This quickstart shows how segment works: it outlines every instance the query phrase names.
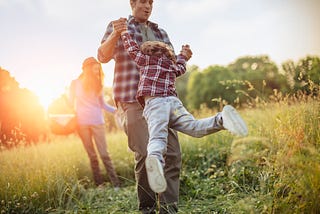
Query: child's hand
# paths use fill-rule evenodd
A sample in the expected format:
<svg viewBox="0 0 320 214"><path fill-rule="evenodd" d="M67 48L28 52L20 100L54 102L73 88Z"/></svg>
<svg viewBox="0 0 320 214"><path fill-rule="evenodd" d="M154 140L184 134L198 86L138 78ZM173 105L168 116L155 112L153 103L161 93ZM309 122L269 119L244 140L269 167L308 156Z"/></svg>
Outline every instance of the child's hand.
<svg viewBox="0 0 320 214"><path fill-rule="evenodd" d="M192 52L189 45L187 43L186 45L182 45L182 50L181 48L180 54L184 56L185 57L187 61L191 58L193 53Z"/></svg>

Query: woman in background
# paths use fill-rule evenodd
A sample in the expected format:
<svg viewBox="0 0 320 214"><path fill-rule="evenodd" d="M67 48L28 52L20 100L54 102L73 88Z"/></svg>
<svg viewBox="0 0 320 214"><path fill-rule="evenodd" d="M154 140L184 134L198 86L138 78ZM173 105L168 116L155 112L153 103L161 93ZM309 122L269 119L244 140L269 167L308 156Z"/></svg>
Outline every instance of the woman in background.
<svg viewBox="0 0 320 214"><path fill-rule="evenodd" d="M110 179L115 189L118 189L120 184L118 177L116 173L111 159L107 149L105 122L103 112L103 110L113 113L115 112L115 108L105 103L103 96L103 90L104 74L100 63L93 57L86 58L82 65L82 72L78 78L72 81L70 88L70 95L69 97L73 107L75 109L78 126L78 133L90 160L91 167L93 174L94 181L97 186L103 186L104 180L100 170L98 157L94 147L97 149ZM96 145L94 146L93 141Z"/></svg>

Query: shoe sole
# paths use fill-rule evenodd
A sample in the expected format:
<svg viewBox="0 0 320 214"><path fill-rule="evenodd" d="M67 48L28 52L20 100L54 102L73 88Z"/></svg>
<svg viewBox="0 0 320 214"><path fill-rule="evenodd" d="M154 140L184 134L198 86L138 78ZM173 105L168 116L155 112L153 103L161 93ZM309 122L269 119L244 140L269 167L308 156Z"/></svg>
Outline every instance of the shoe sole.
<svg viewBox="0 0 320 214"><path fill-rule="evenodd" d="M233 134L235 135L242 136L247 136L248 134L248 130L246 125L244 121L237 111L236 110L236 109L229 105L228 105L224 107L222 113L223 124L224 128L225 128Z"/></svg>
<svg viewBox="0 0 320 214"><path fill-rule="evenodd" d="M163 169L161 165L159 160L155 157L147 157L146 161L145 162L147 174L149 185L152 190L157 193L160 193L165 191L167 187L167 184L163 173Z"/></svg>

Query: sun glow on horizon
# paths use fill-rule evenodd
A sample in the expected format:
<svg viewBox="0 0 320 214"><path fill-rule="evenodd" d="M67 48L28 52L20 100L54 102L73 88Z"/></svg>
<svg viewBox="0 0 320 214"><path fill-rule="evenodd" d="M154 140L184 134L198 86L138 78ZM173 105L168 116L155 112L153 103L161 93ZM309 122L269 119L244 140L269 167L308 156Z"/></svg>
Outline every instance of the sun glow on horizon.
<svg viewBox="0 0 320 214"><path fill-rule="evenodd" d="M48 108L55 98L53 97L38 95L37 94L39 101L40 104L44 109L46 113L48 110Z"/></svg>
<svg viewBox="0 0 320 214"><path fill-rule="evenodd" d="M81 73L81 68L79 71L75 72L71 75L60 76L59 78L54 75L56 72L47 70L45 74L42 72L37 72L33 70L34 73L31 76L29 71L29 75L15 75L18 82L19 82L20 88L24 88L30 90L38 99L39 104L43 107L46 113L47 113L49 107L53 102L55 100L59 98L63 95L68 93L69 85L73 79L77 78L77 75ZM113 69L112 65L106 65L102 65L105 75L104 79L105 81L105 87L112 87L113 75ZM37 76L37 78L34 77Z"/></svg>
<svg viewBox="0 0 320 214"><path fill-rule="evenodd" d="M48 107L51 105L54 100L58 98L65 93L63 90L58 90L57 88L48 86L46 87L36 87L38 88L32 87L34 88L30 90L38 97L39 103L44 109L46 113L48 111Z"/></svg>

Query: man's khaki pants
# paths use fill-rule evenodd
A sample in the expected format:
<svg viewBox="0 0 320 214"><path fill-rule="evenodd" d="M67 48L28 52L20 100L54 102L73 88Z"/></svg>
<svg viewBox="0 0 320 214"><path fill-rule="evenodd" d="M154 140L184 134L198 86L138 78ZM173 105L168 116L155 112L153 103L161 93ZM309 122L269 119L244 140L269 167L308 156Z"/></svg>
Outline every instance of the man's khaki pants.
<svg viewBox="0 0 320 214"><path fill-rule="evenodd" d="M137 188L139 204L139 210L152 209L156 208L156 194L149 188L145 166L145 161L147 154L147 147L149 138L148 131L148 127L146 121L143 116L143 109L138 102L130 103L123 103L117 102L118 109L124 130L128 137L128 146L135 154L135 175L137 184ZM179 198L179 184L180 186L179 178L181 167L181 152L177 134L176 132L170 129L168 136L168 142L167 151L165 155L165 166L164 171L167 184L167 190L159 195L161 205L170 206L176 210Z"/></svg>

